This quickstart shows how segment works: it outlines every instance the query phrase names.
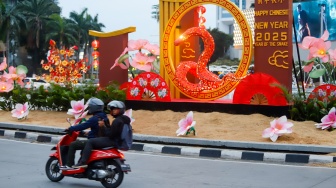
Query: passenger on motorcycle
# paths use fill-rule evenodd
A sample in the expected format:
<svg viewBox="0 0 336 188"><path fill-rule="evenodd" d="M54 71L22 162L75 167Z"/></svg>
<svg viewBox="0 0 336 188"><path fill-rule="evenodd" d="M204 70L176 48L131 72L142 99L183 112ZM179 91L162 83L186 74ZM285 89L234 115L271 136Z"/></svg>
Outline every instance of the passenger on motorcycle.
<svg viewBox="0 0 336 188"><path fill-rule="evenodd" d="M86 168L87 166L87 161L89 158L92 150L95 149L101 149L101 148L117 146L121 141L121 135L123 128L124 124L130 124L131 121L129 117L125 115L124 114L126 107L124 103L120 101L114 100L107 104L107 109L110 110L110 114L114 117L114 119L111 126L109 127L104 127L105 131L104 130L105 135L104 137L94 138L88 140L86 144L82 153L82 156L80 160L77 164L72 167L77 168L81 168L79 167ZM103 127L103 123L98 124L102 127Z"/></svg>
<svg viewBox="0 0 336 188"><path fill-rule="evenodd" d="M89 99L88 106L87 110L89 115L93 115L88 120L84 122L74 126L71 126L67 129L65 131L70 133L74 131L82 131L89 128L91 129L87 134L87 138L90 139L102 136L102 130L98 124L98 121L103 120L108 120L106 113L104 111L104 104L102 100L93 97ZM82 150L88 140L80 140L78 139L70 144L69 147L67 157L66 164L67 165L59 167L63 170L69 169L73 169L74 162L76 150Z"/></svg>

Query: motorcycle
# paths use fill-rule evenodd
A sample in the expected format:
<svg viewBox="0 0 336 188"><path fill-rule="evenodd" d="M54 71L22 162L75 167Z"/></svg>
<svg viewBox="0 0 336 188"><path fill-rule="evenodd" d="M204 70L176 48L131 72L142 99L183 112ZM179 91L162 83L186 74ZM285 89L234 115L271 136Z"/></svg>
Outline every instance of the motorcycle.
<svg viewBox="0 0 336 188"><path fill-rule="evenodd" d="M64 135L55 146L50 150L55 150L55 152L51 154L46 164L45 169L47 177L52 181L55 182L61 181L65 176L77 178L87 178L85 179L100 181L102 185L106 188L114 188L120 186L123 180L125 174L131 171L130 165L125 163L124 154L116 148L112 147L105 148L97 150L92 150L90 157L87 163L88 164L87 168L78 168L62 170L59 168L65 164L66 164L67 156L67 151L69 147L70 143L76 140L80 133L81 132L73 132Z"/></svg>

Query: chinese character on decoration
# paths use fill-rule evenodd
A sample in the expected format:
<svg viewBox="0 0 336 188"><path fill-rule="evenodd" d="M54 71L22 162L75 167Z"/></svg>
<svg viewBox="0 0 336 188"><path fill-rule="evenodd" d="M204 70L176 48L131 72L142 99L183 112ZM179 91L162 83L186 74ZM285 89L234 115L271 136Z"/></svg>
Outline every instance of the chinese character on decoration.
<svg viewBox="0 0 336 188"><path fill-rule="evenodd" d="M48 51L47 62L41 61L42 68L49 71L49 75L45 74L42 75L45 80L49 82L53 81L56 83L70 84L74 84L78 83L78 79L82 77L82 73L86 73L86 71L91 67L87 67L85 63L86 58L77 62L76 63L75 51L78 50L78 46L73 46L68 49L64 48L58 49L54 40L50 40L49 44L51 49Z"/></svg>
<svg viewBox="0 0 336 188"><path fill-rule="evenodd" d="M94 51L92 53L93 61L92 66L93 64L94 69L97 69L99 64L99 55L100 55L98 51L99 46L100 44L98 40L94 40L91 45L92 45Z"/></svg>

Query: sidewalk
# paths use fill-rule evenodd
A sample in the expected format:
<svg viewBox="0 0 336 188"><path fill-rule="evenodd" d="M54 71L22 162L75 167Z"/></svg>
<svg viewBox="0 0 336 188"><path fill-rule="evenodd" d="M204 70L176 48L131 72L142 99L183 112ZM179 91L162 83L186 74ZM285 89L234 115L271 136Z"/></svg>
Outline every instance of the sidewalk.
<svg viewBox="0 0 336 188"><path fill-rule="evenodd" d="M175 155L201 157L228 159L258 161L288 163L299 163L303 164L316 163L327 163L336 162L336 157L325 155L329 153L336 153L336 147L317 145L299 145L289 144L291 145L272 143L246 142L219 140L214 140L187 138L188 137L182 138L144 135L138 134L134 134L134 142L131 150ZM17 139L25 139L32 141L51 143L56 144L59 140L61 138L63 129L44 126L15 124L4 123L0 122L0 138Z"/></svg>

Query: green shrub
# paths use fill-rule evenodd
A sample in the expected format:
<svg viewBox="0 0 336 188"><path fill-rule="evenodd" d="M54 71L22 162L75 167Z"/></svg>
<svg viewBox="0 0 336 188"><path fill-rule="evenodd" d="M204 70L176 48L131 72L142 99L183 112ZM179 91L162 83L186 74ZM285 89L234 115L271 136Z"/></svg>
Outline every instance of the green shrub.
<svg viewBox="0 0 336 188"><path fill-rule="evenodd" d="M71 101L73 100L78 101L83 99L87 101L92 97L97 97L104 101L106 104L112 100L117 100L126 101L126 95L125 91L119 89L119 85L115 82L111 82L108 86L103 88L99 88L92 84L84 85L80 87L75 87L71 85L66 85L65 87L55 84L51 84L51 87L48 89L44 89L42 85L40 88L34 89L27 89L15 84L13 91L0 93L0 110L10 111L15 108L15 104L29 102L30 109L37 110L66 111L71 108Z"/></svg>

